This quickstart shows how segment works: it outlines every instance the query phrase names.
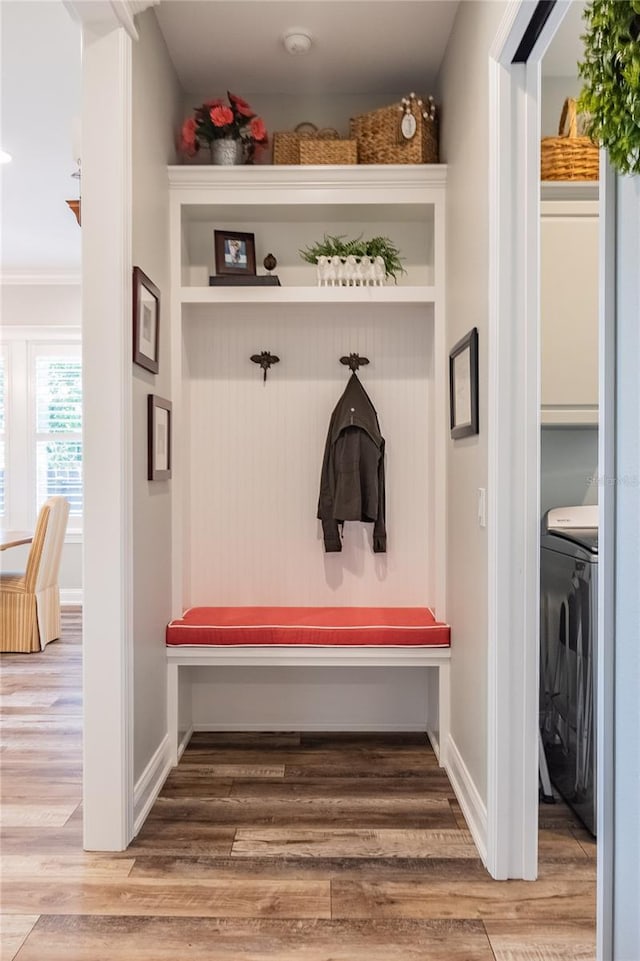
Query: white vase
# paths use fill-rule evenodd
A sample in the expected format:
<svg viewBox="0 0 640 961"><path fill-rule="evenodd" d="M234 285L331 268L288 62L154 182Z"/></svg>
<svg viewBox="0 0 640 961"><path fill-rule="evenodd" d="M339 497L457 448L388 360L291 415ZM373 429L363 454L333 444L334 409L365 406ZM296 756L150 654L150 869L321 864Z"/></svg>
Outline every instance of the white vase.
<svg viewBox="0 0 640 961"><path fill-rule="evenodd" d="M243 146L241 140L230 138L221 138L212 141L210 145L211 159L211 163L215 165L236 165L242 163L243 155Z"/></svg>

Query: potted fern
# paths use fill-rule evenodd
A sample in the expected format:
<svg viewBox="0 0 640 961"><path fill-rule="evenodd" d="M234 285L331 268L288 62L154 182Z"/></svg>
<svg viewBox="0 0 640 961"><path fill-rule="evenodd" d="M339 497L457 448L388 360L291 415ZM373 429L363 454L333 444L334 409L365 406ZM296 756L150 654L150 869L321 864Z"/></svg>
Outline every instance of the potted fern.
<svg viewBox="0 0 640 961"><path fill-rule="evenodd" d="M329 235L325 234L323 240L315 243L299 251L303 260L317 267L321 258L331 259L337 256L344 265L350 257L355 258L356 263L361 263L364 257L373 263L378 257L382 258L385 279L391 278L397 284L397 274L406 272L402 264L402 258L396 245L387 237L379 236L366 240L361 237L349 240L343 235Z"/></svg>

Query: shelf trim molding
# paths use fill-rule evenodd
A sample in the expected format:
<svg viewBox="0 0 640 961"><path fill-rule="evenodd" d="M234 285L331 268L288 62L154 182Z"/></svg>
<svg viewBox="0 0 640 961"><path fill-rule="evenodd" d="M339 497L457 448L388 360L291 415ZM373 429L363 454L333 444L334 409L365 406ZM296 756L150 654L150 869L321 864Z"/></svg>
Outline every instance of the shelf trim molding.
<svg viewBox="0 0 640 961"><path fill-rule="evenodd" d="M436 289L432 286L408 286L366 287L338 287L296 286L273 288L253 287L194 287L184 286L180 288L179 297L182 304L268 304L364 304L431 304L436 302Z"/></svg>
<svg viewBox="0 0 640 961"><path fill-rule="evenodd" d="M270 165L244 166L175 165L167 167L170 188L185 190L249 188L267 189L271 187L290 190L297 193L302 189L357 188L387 189L393 187L422 189L429 188L442 188L446 186L447 166L442 164L432 165L358 165L354 166Z"/></svg>

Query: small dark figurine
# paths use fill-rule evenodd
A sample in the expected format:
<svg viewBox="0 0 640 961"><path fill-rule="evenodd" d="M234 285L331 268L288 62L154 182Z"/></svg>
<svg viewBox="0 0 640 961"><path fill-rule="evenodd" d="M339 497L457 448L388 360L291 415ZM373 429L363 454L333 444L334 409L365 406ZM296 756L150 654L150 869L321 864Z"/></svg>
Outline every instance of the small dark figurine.
<svg viewBox="0 0 640 961"><path fill-rule="evenodd" d="M263 265L270 275L277 265L277 261L275 257L272 253L268 253L263 260Z"/></svg>
<svg viewBox="0 0 640 961"><path fill-rule="evenodd" d="M251 355L250 360L255 363L260 365L263 371L263 382L266 382L268 369L274 364L279 363L279 357L270 353L269 351L263 351L259 354Z"/></svg>

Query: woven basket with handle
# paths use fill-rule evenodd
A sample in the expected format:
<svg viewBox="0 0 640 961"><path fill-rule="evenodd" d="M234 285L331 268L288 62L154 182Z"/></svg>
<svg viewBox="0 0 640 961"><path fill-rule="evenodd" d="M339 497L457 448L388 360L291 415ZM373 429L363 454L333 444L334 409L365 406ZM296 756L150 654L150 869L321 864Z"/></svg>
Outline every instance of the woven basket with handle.
<svg viewBox="0 0 640 961"><path fill-rule="evenodd" d="M582 181L597 180L599 176L599 151L597 145L592 142L590 138L578 135L578 123L576 101L572 98L567 98L564 103L560 120L558 136L543 138L541 142L541 181Z"/></svg>
<svg viewBox="0 0 640 961"><path fill-rule="evenodd" d="M340 141L338 131L332 128L324 128L319 130L314 124L305 122L298 125L293 131L275 132L273 136L273 163L277 165L308 163L357 163L355 156L357 146L355 142L350 147L351 141ZM301 143L305 144L304 159L301 157ZM331 148L330 144L342 144Z"/></svg>

